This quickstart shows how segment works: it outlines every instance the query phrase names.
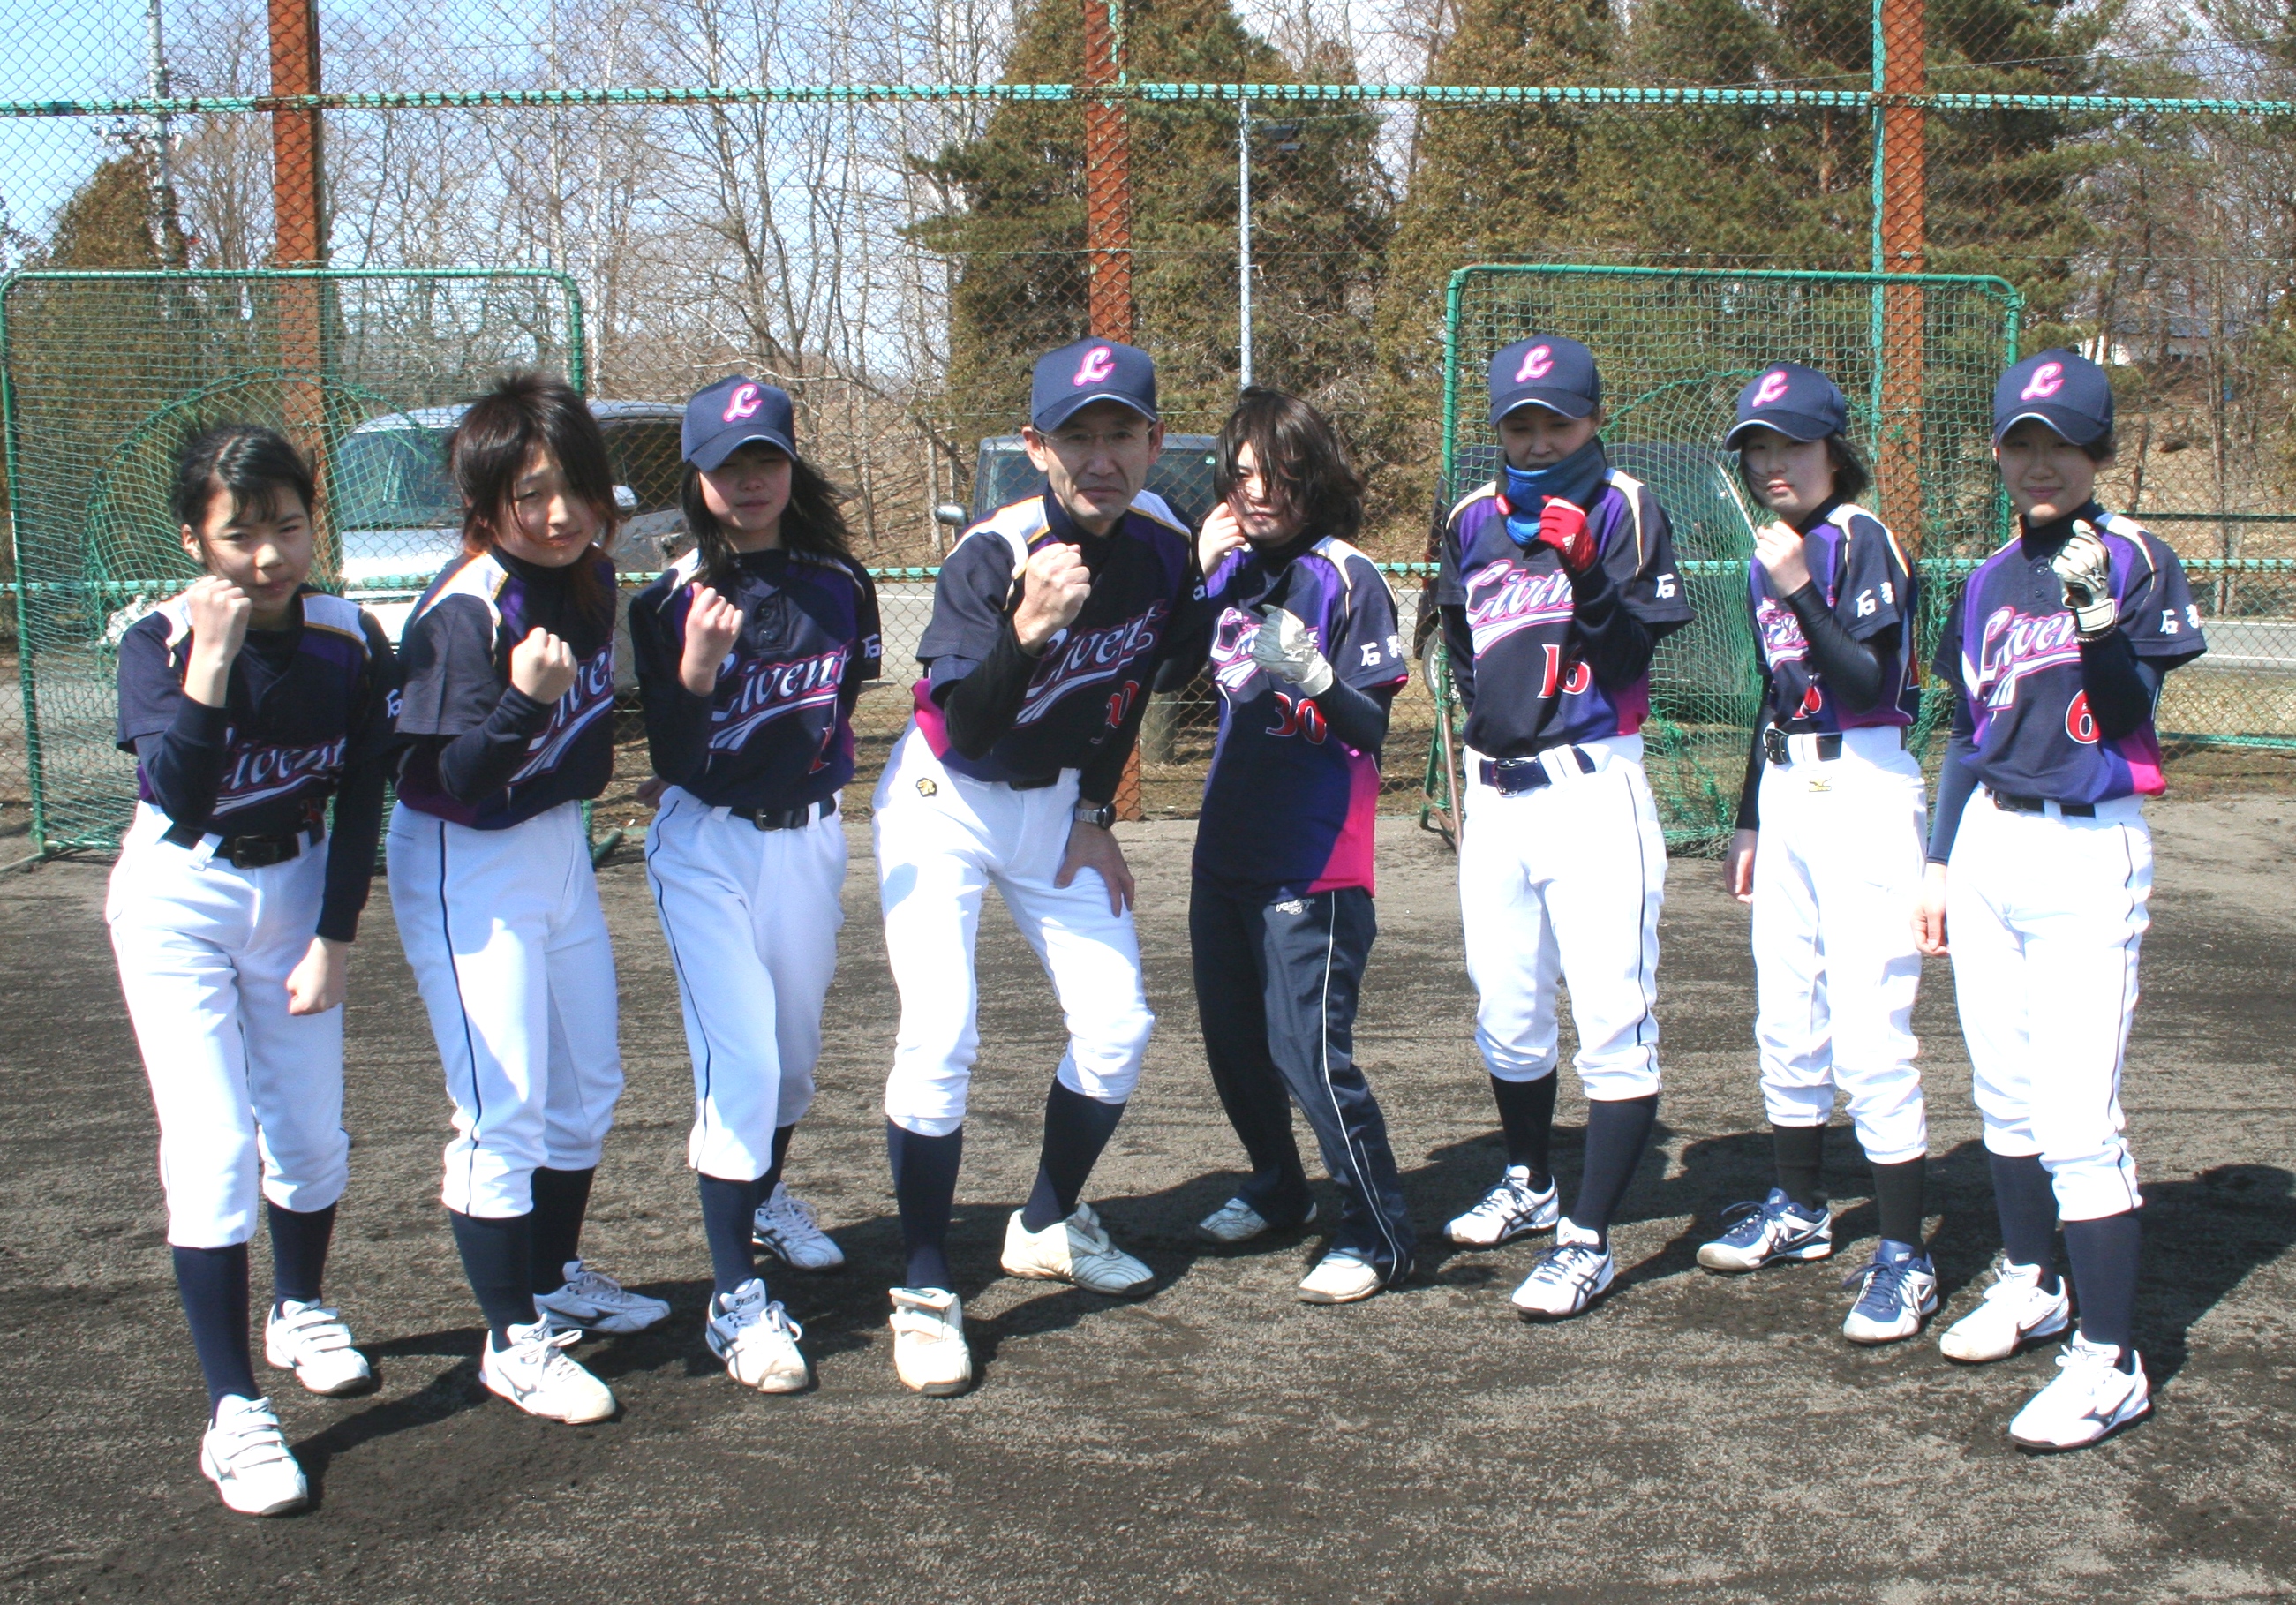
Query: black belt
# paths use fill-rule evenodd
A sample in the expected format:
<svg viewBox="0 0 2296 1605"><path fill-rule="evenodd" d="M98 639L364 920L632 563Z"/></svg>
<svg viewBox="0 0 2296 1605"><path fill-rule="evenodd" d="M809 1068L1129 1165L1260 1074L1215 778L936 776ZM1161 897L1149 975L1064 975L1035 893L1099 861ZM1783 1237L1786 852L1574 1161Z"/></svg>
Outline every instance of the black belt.
<svg viewBox="0 0 2296 1605"><path fill-rule="evenodd" d="M1767 761L1775 765L1786 765L1790 760L1790 733L1774 725L1764 728L1761 735L1763 749ZM1840 758L1845 737L1841 733L1828 733L1816 735L1813 743L1816 761L1829 762ZM1888 726L1896 733L1897 743L1902 748L1904 741L1903 726Z"/></svg>
<svg viewBox="0 0 2296 1605"><path fill-rule="evenodd" d="M824 819L837 814L836 800L832 798L790 809L727 808L728 816L751 824L759 831L802 829L818 818Z"/></svg>
<svg viewBox="0 0 2296 1605"><path fill-rule="evenodd" d="M1006 782L1010 790L1016 791L1027 791L1046 789L1055 785L1061 777L1056 772L1053 776L1040 779L1017 779Z"/></svg>
<svg viewBox="0 0 2296 1605"><path fill-rule="evenodd" d="M222 838L212 856L242 869L269 867L298 858L306 845L316 846L323 835L322 828L316 822L294 831L270 835L243 835Z"/></svg>
<svg viewBox="0 0 2296 1605"><path fill-rule="evenodd" d="M1987 789L1997 807L2006 811L2030 815L2045 815L2052 799L2005 794ZM2066 817L2094 818L2096 811L2094 803L2059 803L2060 815Z"/></svg>
<svg viewBox="0 0 2296 1605"><path fill-rule="evenodd" d="M1538 756L1480 760L1479 773L1483 783L1503 796L1518 796L1551 783L1552 777ZM1593 757L1578 747L1563 748L1575 760L1581 773L1588 774L1596 774L1597 766Z"/></svg>

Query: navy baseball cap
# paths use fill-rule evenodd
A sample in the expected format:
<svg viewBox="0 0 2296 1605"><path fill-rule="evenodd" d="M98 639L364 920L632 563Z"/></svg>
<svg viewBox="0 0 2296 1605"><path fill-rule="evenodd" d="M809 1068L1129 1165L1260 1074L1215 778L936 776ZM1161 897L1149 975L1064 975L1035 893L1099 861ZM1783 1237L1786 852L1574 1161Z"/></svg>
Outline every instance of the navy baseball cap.
<svg viewBox="0 0 2296 1605"><path fill-rule="evenodd" d="M1735 448L1742 432L1756 427L1768 427L1799 442L1815 441L1846 432L1849 409L1842 391L1825 373L1807 365L1787 363L1774 365L1742 389L1737 397L1734 422L1725 440L1726 448Z"/></svg>
<svg viewBox="0 0 2296 1605"><path fill-rule="evenodd" d="M1495 427L1506 414L1526 405L1539 405L1572 420L1587 418L1601 405L1601 384L1594 356L1585 345L1564 337L1541 335L1506 346L1494 355L1489 364L1490 422Z"/></svg>
<svg viewBox="0 0 2296 1605"><path fill-rule="evenodd" d="M1112 340L1086 339L1064 346L1040 357L1034 366L1030 405L1030 422L1038 431L1052 431L1085 406L1098 401L1116 401L1136 411L1152 422L1159 420L1153 359L1139 348Z"/></svg>
<svg viewBox="0 0 2296 1605"><path fill-rule="evenodd" d="M2110 380L2102 367L2070 349L2053 348L2028 357L2009 368L1997 383L1995 394L1993 440L1996 446L2015 423L2028 418L2038 419L2075 446L2087 446L2112 431L2114 410Z"/></svg>
<svg viewBox="0 0 2296 1605"><path fill-rule="evenodd" d="M792 402L786 391L736 374L694 395L686 405L680 432L683 460L705 471L718 469L739 446L755 440L773 445L795 459Z"/></svg>

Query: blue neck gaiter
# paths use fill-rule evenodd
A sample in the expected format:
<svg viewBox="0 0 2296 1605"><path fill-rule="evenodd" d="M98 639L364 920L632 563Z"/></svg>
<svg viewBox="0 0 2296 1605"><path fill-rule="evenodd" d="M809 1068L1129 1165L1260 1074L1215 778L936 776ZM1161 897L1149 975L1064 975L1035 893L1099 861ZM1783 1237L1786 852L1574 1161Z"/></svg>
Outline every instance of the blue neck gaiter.
<svg viewBox="0 0 2296 1605"><path fill-rule="evenodd" d="M1567 500L1590 512L1609 465L1599 437L1558 462L1544 468L1523 470L1504 463L1505 493L1512 511L1505 519L1509 536L1519 545L1526 547L1538 537L1539 519L1546 499L1553 496Z"/></svg>

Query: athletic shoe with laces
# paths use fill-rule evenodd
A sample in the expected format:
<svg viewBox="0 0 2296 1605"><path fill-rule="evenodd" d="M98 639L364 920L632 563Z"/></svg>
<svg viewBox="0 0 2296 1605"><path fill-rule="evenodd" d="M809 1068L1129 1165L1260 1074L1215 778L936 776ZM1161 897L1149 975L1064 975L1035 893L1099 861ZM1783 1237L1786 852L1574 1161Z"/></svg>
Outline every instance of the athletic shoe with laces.
<svg viewBox="0 0 2296 1605"><path fill-rule="evenodd" d="M480 1374L486 1388L532 1414L573 1425L608 1419L617 1408L611 1390L565 1352L584 1337L580 1329L556 1325L547 1314L532 1324L510 1327L511 1347L498 1351L489 1333L482 1346Z"/></svg>
<svg viewBox="0 0 2296 1605"><path fill-rule="evenodd" d="M1559 1216L1556 1188L1551 1179L1542 1191L1529 1185L1529 1167L1513 1165L1477 1204L1448 1223L1446 1230L1448 1240L1458 1246L1482 1248L1496 1247L1520 1237L1554 1227Z"/></svg>
<svg viewBox="0 0 2296 1605"><path fill-rule="evenodd" d="M269 1517L297 1509L308 1503L308 1487L302 1470L286 1444L277 1418L267 1398L249 1399L231 1394L219 1402L213 1421L202 1437L201 1470L217 1487L227 1508L243 1514Z"/></svg>
<svg viewBox="0 0 2296 1605"><path fill-rule="evenodd" d="M1123 1296L1146 1293L1152 1284L1152 1273L1144 1263L1115 1247L1090 1206L1080 1204L1071 1216L1037 1232L1029 1232L1018 1210L1009 1218L1001 1262L1005 1272L1018 1277L1062 1282L1103 1294Z"/></svg>
<svg viewBox="0 0 2296 1605"><path fill-rule="evenodd" d="M1940 1350L1947 1357L1967 1363L1984 1363L2009 1357L2021 1347L2063 1332L2070 1324L2070 1298L2062 1276L2054 1290L2044 1289L2042 1266L2011 1264L2005 1257L1997 1263L1996 1278L1979 1306L1948 1327L1940 1339Z"/></svg>
<svg viewBox="0 0 2296 1605"><path fill-rule="evenodd" d="M2058 1376L2021 1410L2008 1429L2013 1441L2027 1450L2051 1452L2086 1447L2150 1412L2149 1383L2139 1356L2130 1352L2128 1372L2119 1368L2123 1351L2115 1346L2095 1344L2076 1332L2057 1357Z"/></svg>
<svg viewBox="0 0 2296 1605"><path fill-rule="evenodd" d="M779 1301L769 1300L765 1282L753 1277L738 1287L731 1296L713 1296L704 1339L712 1353L726 1363L729 1374L737 1381L767 1394L800 1392L811 1381L808 1365L798 1346L803 1333Z"/></svg>
<svg viewBox="0 0 2296 1605"><path fill-rule="evenodd" d="M1299 1284L1296 1296L1303 1303L1333 1305L1364 1300L1379 1292L1387 1281L1372 1263L1353 1249L1337 1249L1325 1255Z"/></svg>
<svg viewBox="0 0 2296 1605"><path fill-rule="evenodd" d="M1220 1208L1197 1224L1195 1230L1199 1237L1219 1245L1234 1245L1278 1229L1243 1198L1231 1198ZM1316 1213L1316 1205L1311 1200L1303 1215L1292 1226L1302 1226L1313 1223Z"/></svg>
<svg viewBox="0 0 2296 1605"><path fill-rule="evenodd" d="M936 1289L896 1288L890 1290L893 1311L890 1322L893 1333L896 1372L904 1385L925 1396L951 1396L964 1392L972 1383L972 1369L964 1328L962 1303L953 1292Z"/></svg>
<svg viewBox="0 0 2296 1605"><path fill-rule="evenodd" d="M1821 1205L1810 1211L1799 1207L1782 1189L1773 1188L1763 1200L1735 1203L1723 1212L1723 1234L1699 1248L1697 1262L1709 1270L1730 1273L1750 1272L1778 1260L1816 1260L1832 1255L1831 1213Z"/></svg>
<svg viewBox="0 0 2296 1605"><path fill-rule="evenodd" d="M670 1306L666 1301L627 1291L616 1280L587 1268L581 1259L572 1259L563 1265L564 1284L555 1291L534 1296L537 1309L547 1314L557 1325L620 1336L641 1331L668 1316Z"/></svg>
<svg viewBox="0 0 2296 1605"><path fill-rule="evenodd" d="M789 1191L785 1183L777 1183L771 1195L757 1209L752 1224L755 1245L775 1255L793 1268L805 1271L828 1271L843 1267L846 1257L837 1243L818 1227L815 1207Z"/></svg>
<svg viewBox="0 0 2296 1605"><path fill-rule="evenodd" d="M1527 1318L1560 1319L1577 1314L1610 1288L1615 1274L1614 1260L1596 1233L1584 1230L1566 1217L1557 1223L1555 1245L1546 1252L1511 1298L1513 1306Z"/></svg>
<svg viewBox="0 0 2296 1605"><path fill-rule="evenodd" d="M1882 1344L1917 1335L1925 1319L1938 1308L1937 1280L1931 1261L1910 1244L1886 1239L1880 1241L1869 1263L1842 1282L1843 1288L1858 1287L1860 1295L1845 1319L1842 1331L1846 1339L1863 1344Z"/></svg>
<svg viewBox="0 0 2296 1605"><path fill-rule="evenodd" d="M358 1391L373 1384L372 1370L365 1357L354 1347L352 1334L336 1309L287 1299L277 1305L266 1321L265 1350L267 1363L275 1368L291 1370L306 1390L324 1396L340 1396Z"/></svg>

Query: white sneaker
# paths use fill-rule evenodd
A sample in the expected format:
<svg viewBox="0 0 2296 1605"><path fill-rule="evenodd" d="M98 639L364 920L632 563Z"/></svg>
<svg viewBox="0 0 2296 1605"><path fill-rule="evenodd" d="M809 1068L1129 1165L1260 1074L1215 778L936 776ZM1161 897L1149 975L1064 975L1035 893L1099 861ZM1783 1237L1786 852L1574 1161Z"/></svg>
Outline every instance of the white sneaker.
<svg viewBox="0 0 2296 1605"><path fill-rule="evenodd" d="M1897 1341L1917 1335L1924 1321L1938 1308L1937 1280L1931 1260L1911 1244L1883 1239L1877 1244L1872 1260L1844 1281L1844 1288L1857 1287L1860 1295L1845 1319L1841 1332L1849 1341L1871 1345Z"/></svg>
<svg viewBox="0 0 2296 1605"><path fill-rule="evenodd" d="M1555 1246L1547 1251L1511 1298L1513 1306L1525 1316L1540 1319L1562 1319L1578 1314L1611 1286L1615 1273L1614 1260L1597 1235L1564 1218L1557 1224Z"/></svg>
<svg viewBox="0 0 2296 1605"><path fill-rule="evenodd" d="M1745 1273L1779 1260L1816 1260L1832 1255L1831 1213L1822 1205L1805 1211L1781 1189L1773 1188L1764 1200L1734 1203L1724 1212L1722 1234L1701 1246L1696 1257L1702 1267L1719 1272Z"/></svg>
<svg viewBox="0 0 2296 1605"><path fill-rule="evenodd" d="M1500 1180L1476 1205L1447 1224L1447 1235L1454 1244L1468 1247L1495 1247L1521 1236L1554 1227L1559 1216L1556 1188L1551 1179L1544 1191L1531 1190L1528 1167L1510 1167Z"/></svg>
<svg viewBox="0 0 2296 1605"><path fill-rule="evenodd" d="M584 1336L579 1329L555 1326L547 1315L531 1324L510 1328L512 1344L508 1351L496 1351L490 1333L482 1344L480 1378L488 1389L532 1414L576 1425L611 1417L617 1405L611 1389L565 1352Z"/></svg>
<svg viewBox="0 0 2296 1605"><path fill-rule="evenodd" d="M556 1324L617 1336L642 1331L669 1315L671 1306L665 1301L626 1290L617 1281L586 1267L584 1261L576 1258L564 1263L565 1284L554 1292L534 1296L537 1309L554 1318Z"/></svg>
<svg viewBox="0 0 2296 1605"><path fill-rule="evenodd" d="M220 1401L214 1421L202 1437L201 1470L217 1487L227 1508L245 1515L271 1516L298 1509L308 1502L308 1488L304 1474L287 1445L267 1398L250 1400L233 1394Z"/></svg>
<svg viewBox="0 0 2296 1605"><path fill-rule="evenodd" d="M898 1376L906 1387L928 1396L951 1396L964 1392L972 1383L972 1368L964 1333L961 1302L952 1291L895 1287L890 1292L894 1309L890 1322L894 1336L894 1356Z"/></svg>
<svg viewBox="0 0 2296 1605"><path fill-rule="evenodd" d="M1232 1198L1218 1210L1200 1222L1195 1229L1201 1238L1217 1244L1231 1245L1253 1239L1275 1229L1251 1205L1241 1198ZM1316 1210L1312 1200L1296 1225L1307 1225L1315 1220Z"/></svg>
<svg viewBox="0 0 2296 1605"><path fill-rule="evenodd" d="M2076 1332L2057 1357L2058 1375L2018 1413L2008 1429L2013 1441L2028 1450L2057 1451L2087 1446L2150 1412L2149 1384L2139 1356L2130 1354L2131 1370L2125 1372L2118 1367L2122 1351L2114 1346L2094 1344Z"/></svg>
<svg viewBox="0 0 2296 1605"><path fill-rule="evenodd" d="M795 1269L808 1271L825 1271L841 1268L846 1262L842 1249L817 1226L815 1207L789 1192L785 1183L777 1183L770 1197L756 1210L753 1224L753 1241Z"/></svg>
<svg viewBox="0 0 2296 1605"><path fill-rule="evenodd" d="M1063 1282L1103 1294L1123 1296L1148 1292L1153 1274L1144 1263L1115 1248L1090 1206L1080 1204L1073 1215L1033 1234L1023 1226L1021 1212L1016 1210L1009 1220L1001 1262L1007 1273L1026 1278Z"/></svg>
<svg viewBox="0 0 2296 1605"><path fill-rule="evenodd" d="M808 1363L798 1346L803 1329L788 1316L781 1302L768 1300L765 1282L755 1277L742 1283L730 1297L713 1296L704 1337L711 1352L726 1363L729 1374L744 1385L766 1393L792 1393L803 1390L811 1380Z"/></svg>
<svg viewBox="0 0 2296 1605"><path fill-rule="evenodd" d="M2008 1357L2023 1347L2061 1333L2070 1325L2070 1301L2064 1279L2060 1275L2054 1292L2041 1289L2041 1266L2013 1265L2005 1259L1998 1264L1995 1281L1978 1306L1948 1327L1940 1339L1939 1348L1947 1357L1967 1363L1984 1363Z"/></svg>
<svg viewBox="0 0 2296 1605"><path fill-rule="evenodd" d="M1352 1250L1341 1249L1327 1254L1298 1286L1297 1297L1302 1302L1324 1305L1341 1304L1366 1299L1380 1291L1385 1282L1374 1266Z"/></svg>
<svg viewBox="0 0 2296 1605"><path fill-rule="evenodd" d="M293 1371L300 1385L314 1394L335 1397L357 1391L372 1384L372 1371L366 1359L353 1345L352 1334L335 1309L289 1300L282 1302L266 1319L265 1343L266 1360L272 1367Z"/></svg>

